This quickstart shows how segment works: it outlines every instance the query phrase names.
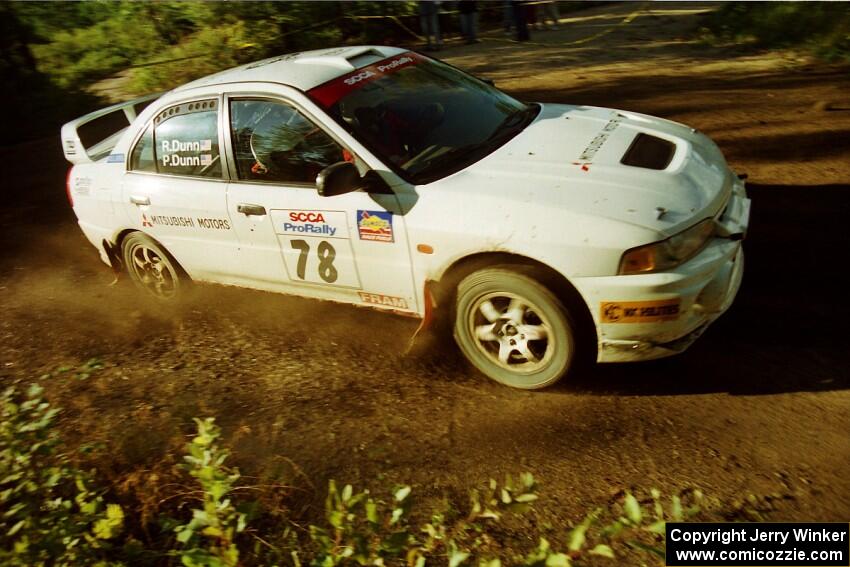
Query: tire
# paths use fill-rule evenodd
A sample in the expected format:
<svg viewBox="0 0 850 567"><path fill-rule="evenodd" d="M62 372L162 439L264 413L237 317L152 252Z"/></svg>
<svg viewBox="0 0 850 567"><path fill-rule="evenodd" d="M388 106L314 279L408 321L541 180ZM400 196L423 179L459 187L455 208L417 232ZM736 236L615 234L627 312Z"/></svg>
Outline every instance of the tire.
<svg viewBox="0 0 850 567"><path fill-rule="evenodd" d="M124 239L122 245L122 258L129 276L135 286L141 290L149 297L165 302L173 301L182 296L189 283L189 278L167 251L151 238L141 232L134 232Z"/></svg>
<svg viewBox="0 0 850 567"><path fill-rule="evenodd" d="M552 292L533 277L533 270L525 266L499 266L474 272L458 284L454 329L454 337L462 352L471 363L486 376L508 386L521 389L539 389L552 385L567 374L576 361L576 327L565 305Z"/></svg>

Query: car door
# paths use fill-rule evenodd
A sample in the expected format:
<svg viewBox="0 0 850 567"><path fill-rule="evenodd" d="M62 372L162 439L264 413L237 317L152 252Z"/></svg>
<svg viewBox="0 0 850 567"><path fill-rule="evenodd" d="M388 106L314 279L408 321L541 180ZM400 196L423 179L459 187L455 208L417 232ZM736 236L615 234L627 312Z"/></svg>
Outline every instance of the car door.
<svg viewBox="0 0 850 567"><path fill-rule="evenodd" d="M320 197L315 186L316 175L329 164L356 157L292 102L269 98L226 96L225 115L230 126L229 165L234 174L228 190L228 210L242 247L244 285L314 297L413 312L417 310L407 238L403 218L391 212L397 209L394 195L373 195L360 191L332 197Z"/></svg>
<svg viewBox="0 0 850 567"><path fill-rule="evenodd" d="M228 212L226 195L227 183L223 174L219 121L220 99L215 97L184 102L166 107L151 120L133 147L122 189L122 199L130 225L152 236L172 254L192 278L227 283L241 268L238 252L239 242Z"/></svg>

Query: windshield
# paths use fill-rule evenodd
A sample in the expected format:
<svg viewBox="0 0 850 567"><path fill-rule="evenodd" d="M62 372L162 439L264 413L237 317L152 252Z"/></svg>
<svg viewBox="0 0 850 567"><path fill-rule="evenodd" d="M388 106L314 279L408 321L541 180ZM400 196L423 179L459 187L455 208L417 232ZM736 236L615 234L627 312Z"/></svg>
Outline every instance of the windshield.
<svg viewBox="0 0 850 567"><path fill-rule="evenodd" d="M523 104L495 88L450 66L412 52L407 52L359 69L313 89L308 93L336 120L345 127L361 142L408 181L418 184L427 183L460 170L489 154L525 128L537 114L537 106Z"/></svg>

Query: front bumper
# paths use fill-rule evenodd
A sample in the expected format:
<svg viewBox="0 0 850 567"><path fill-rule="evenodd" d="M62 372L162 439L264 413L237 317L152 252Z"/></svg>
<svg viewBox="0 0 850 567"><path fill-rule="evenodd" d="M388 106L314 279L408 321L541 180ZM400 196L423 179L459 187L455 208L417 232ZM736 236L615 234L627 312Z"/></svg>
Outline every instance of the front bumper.
<svg viewBox="0 0 850 567"><path fill-rule="evenodd" d="M577 278L573 283L588 304L597 329L599 362L624 362L656 359L679 353L686 349L722 314L731 306L741 285L744 269L744 254L741 243L749 220L749 203L742 183L738 181L723 212L717 218L719 237L710 242L697 256L671 271L639 275Z"/></svg>

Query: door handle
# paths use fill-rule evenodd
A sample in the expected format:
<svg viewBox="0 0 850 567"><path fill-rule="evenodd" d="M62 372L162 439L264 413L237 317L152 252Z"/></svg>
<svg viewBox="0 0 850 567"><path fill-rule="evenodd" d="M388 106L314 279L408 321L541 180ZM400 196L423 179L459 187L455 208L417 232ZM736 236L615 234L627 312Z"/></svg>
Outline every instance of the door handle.
<svg viewBox="0 0 850 567"><path fill-rule="evenodd" d="M266 209L260 205L244 203L240 203L237 207L237 212L241 213L247 216L259 216L266 215Z"/></svg>
<svg viewBox="0 0 850 567"><path fill-rule="evenodd" d="M146 196L145 197L135 196L130 196L130 202L138 206L145 206L150 205L150 198Z"/></svg>

